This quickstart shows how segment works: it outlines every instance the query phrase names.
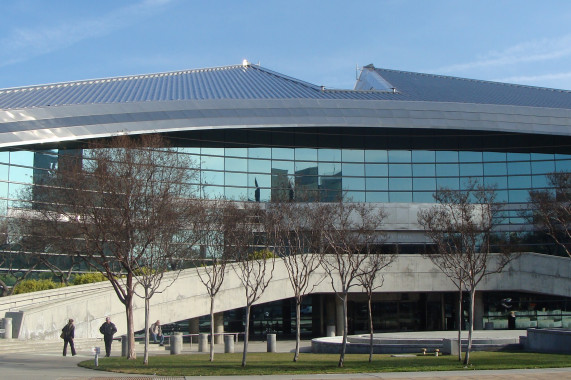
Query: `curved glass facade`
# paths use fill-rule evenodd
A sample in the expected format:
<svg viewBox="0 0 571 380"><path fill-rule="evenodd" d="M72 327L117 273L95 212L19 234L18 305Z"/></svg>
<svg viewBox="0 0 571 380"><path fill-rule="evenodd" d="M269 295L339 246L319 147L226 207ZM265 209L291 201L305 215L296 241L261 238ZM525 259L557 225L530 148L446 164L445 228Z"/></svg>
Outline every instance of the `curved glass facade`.
<svg viewBox="0 0 571 380"><path fill-rule="evenodd" d="M341 198L357 202L386 203L431 203L438 188L462 189L470 180L496 187L499 201L510 203L523 203L527 201L529 190L547 187L547 174L557 171L571 171L571 155L558 152L548 153L541 146L534 152L530 141L517 147L518 153L504 149L476 150L470 144L473 136L458 136L432 137L432 143L415 143L413 136L407 139L367 134L347 133L335 135L277 131L267 132L265 147L259 137L260 131L218 131L216 136L203 134L199 136L186 135L171 138L173 145L178 147L180 154L189 154L200 170L200 184L202 195L207 198L222 197L234 200L267 201L288 199L332 201ZM58 155L88 155L80 149L53 149L4 152L0 152L0 198L5 200L2 210L16 205L22 188L29 184L38 183L41 178L57 168ZM333 139L334 144L324 144L323 138ZM379 139L382 144L370 142ZM339 144L338 148L327 146ZM256 139L250 137L254 132Z"/></svg>

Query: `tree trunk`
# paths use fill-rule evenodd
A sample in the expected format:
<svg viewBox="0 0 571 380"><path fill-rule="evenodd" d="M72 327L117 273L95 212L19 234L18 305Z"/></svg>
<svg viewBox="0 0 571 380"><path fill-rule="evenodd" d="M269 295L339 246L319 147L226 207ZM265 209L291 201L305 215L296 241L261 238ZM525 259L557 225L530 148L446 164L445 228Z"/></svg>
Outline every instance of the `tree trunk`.
<svg viewBox="0 0 571 380"><path fill-rule="evenodd" d="M468 365L469 363L469 355L471 350L472 344L473 327L474 313L475 290L473 286L471 290L470 288L470 302L469 323L469 327L468 344L465 357L464 364L464 365Z"/></svg>
<svg viewBox="0 0 571 380"><path fill-rule="evenodd" d="M338 365L338 367L343 367L345 354L346 350L348 330L347 305L347 293L345 292L342 297L343 313L343 337L341 350L340 357Z"/></svg>
<svg viewBox="0 0 571 380"><path fill-rule="evenodd" d="M462 303L463 299L462 285L460 285L458 307L458 360L462 362L462 344L461 340L462 326L462 321L463 307Z"/></svg>
<svg viewBox="0 0 571 380"><path fill-rule="evenodd" d="M374 348L373 341L374 331L372 315L372 296L371 292L368 292L368 310L370 338L370 344L369 361L371 364L373 357Z"/></svg>
<svg viewBox="0 0 571 380"><path fill-rule="evenodd" d="M148 296L148 288L145 288L145 333L144 356L143 363L144 365L148 365L149 353L148 351L149 347L149 320L150 304L150 300Z"/></svg>
<svg viewBox="0 0 571 380"><path fill-rule="evenodd" d="M246 308L246 319L245 323L246 323L245 327L244 344L243 350L242 367L246 367L246 362L248 346L249 336L249 331L250 311L251 307L249 304Z"/></svg>
<svg viewBox="0 0 571 380"><path fill-rule="evenodd" d="M125 303L127 322L127 330L128 348L127 359L131 360L136 358L135 346L134 331L134 327L133 304L133 296L132 291L128 293L130 294L125 297Z"/></svg>
<svg viewBox="0 0 571 380"><path fill-rule="evenodd" d="M210 300L210 361L212 362L214 359L214 333L215 329L214 322L214 297L211 297Z"/></svg>
<svg viewBox="0 0 571 380"><path fill-rule="evenodd" d="M296 344L294 356L293 361L297 362L299 357L300 343L300 336L301 312L301 304L302 300L301 297L296 297Z"/></svg>

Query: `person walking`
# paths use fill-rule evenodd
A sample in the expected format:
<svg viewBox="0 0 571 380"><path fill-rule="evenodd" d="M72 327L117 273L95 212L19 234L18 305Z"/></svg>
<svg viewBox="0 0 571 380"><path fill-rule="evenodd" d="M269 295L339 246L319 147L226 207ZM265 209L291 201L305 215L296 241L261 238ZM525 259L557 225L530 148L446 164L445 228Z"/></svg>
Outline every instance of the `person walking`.
<svg viewBox="0 0 571 380"><path fill-rule="evenodd" d="M66 356L68 343L73 357L76 355L76 351L74 345L74 334L75 328L73 319L69 319L68 324L65 325L62 330L61 336L64 340L63 352L63 356Z"/></svg>
<svg viewBox="0 0 571 380"><path fill-rule="evenodd" d="M160 346L164 346L164 336L163 334L159 319L154 323L153 323L149 329L152 337L155 344L157 343L157 336L160 340Z"/></svg>
<svg viewBox="0 0 571 380"><path fill-rule="evenodd" d="M117 329L115 325L111 322L110 317L106 317L106 321L102 324L99 330L103 335L105 344L106 357L110 357L111 349L111 344L113 339L113 335L117 332Z"/></svg>

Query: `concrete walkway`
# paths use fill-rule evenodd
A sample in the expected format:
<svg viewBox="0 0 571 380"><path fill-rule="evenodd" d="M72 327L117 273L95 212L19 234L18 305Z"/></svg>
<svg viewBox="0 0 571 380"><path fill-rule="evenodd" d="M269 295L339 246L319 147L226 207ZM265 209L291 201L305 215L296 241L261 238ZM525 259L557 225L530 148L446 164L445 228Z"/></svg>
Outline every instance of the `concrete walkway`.
<svg viewBox="0 0 571 380"><path fill-rule="evenodd" d="M77 366L78 362L95 358L88 349L78 351L78 356L73 356L61 357L61 345L59 341L57 346L42 352L4 354L0 354L0 379L21 380L37 379L54 380L110 380L117 379L126 380L145 379L152 378L158 380L196 380L205 378L200 376L172 377L163 377L123 374L103 372L85 369ZM230 379L257 380L267 380L271 379L284 380L288 379L305 380L316 380L351 379L355 380L374 379L405 379L478 380L537 380L558 379L571 380L571 367L562 369L523 370L479 371L470 371L394 373L372 373L329 375L328 374L263 376L235 376ZM295 341L277 341L277 348L278 352L292 352L295 346ZM250 341L249 352L265 352L267 347L266 342ZM197 345L190 346L185 344L183 353L196 353ZM113 356L120 356L120 344L114 343ZM303 341L302 346L304 352L310 350L310 341ZM151 355L169 354L169 351L156 351L156 345ZM227 376L221 377L209 377L208 380L229 380ZM243 342L238 342L235 347L236 352L241 352ZM223 351L223 345L217 345L217 352Z"/></svg>

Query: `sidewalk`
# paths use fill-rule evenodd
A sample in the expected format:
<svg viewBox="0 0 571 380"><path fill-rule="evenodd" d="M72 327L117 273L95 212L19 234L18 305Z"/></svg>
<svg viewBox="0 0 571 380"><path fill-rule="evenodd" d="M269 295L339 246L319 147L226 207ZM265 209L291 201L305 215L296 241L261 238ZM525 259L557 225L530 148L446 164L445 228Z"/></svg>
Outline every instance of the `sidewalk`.
<svg viewBox="0 0 571 380"><path fill-rule="evenodd" d="M79 351L77 356L61 357L61 344L47 351L24 354L0 354L0 378L14 380L44 379L49 380L89 380L138 379L153 378L157 380L205 380L204 376L168 377L162 377L111 373L91 370L78 367L78 362L95 358L90 351L85 349ZM266 380L272 379L281 380L291 379L300 380L321 380L348 379L353 380L376 379L429 379L452 380L529 380L536 379L540 380L555 379L571 380L571 367L562 369L526 370L478 371L427 372L399 373L368 373L331 375L325 374L257 376L209 377L208 380ZM295 346L295 341L278 341L277 346L278 352L292 352ZM249 341L249 352L265 352L267 348L266 342ZM114 343L113 350L113 356L120 356L120 344ZM185 346L184 353L196 353L197 347L195 343L190 351ZM150 355L169 354L168 350L163 351L153 351ZM303 350L307 350L310 346L310 341L302 341ZM235 352L241 352L243 341L235 345ZM218 353L223 350L223 345L216 345Z"/></svg>

